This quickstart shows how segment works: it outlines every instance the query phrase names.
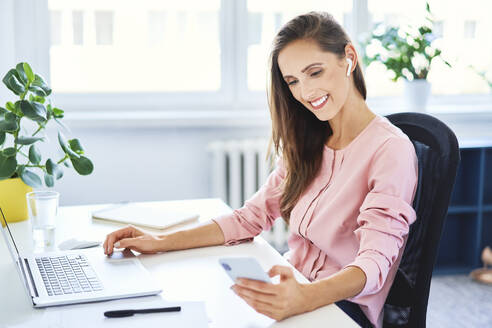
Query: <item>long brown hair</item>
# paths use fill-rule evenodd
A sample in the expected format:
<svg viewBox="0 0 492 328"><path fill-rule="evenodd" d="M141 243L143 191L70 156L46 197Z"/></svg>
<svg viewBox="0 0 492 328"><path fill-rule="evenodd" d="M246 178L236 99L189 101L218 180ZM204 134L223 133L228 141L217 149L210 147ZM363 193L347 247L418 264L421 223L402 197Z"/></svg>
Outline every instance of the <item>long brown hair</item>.
<svg viewBox="0 0 492 328"><path fill-rule="evenodd" d="M271 146L273 143L276 156L281 153L286 170L286 175L282 187L282 194L280 208L281 215L285 221L289 222L290 214L298 199L315 177L321 166L324 145L332 134L329 122L321 121L294 98L287 84L283 78L278 65L278 56L281 50L293 41L303 39L314 40L322 50L337 55L339 59L345 58L345 46L351 42L349 37L340 24L336 22L332 15L325 12L311 12L298 16L286 23L277 34L274 39L270 56L270 77L268 94L272 125L272 131ZM356 65L353 75L354 83L359 93L366 99L366 88L365 83L360 65ZM274 156L273 152L269 155Z"/></svg>

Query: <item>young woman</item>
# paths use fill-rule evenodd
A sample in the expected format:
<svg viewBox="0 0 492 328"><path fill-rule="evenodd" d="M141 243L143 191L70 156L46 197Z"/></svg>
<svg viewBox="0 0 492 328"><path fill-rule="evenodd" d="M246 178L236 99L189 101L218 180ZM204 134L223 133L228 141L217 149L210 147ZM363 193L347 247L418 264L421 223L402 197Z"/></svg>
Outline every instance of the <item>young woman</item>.
<svg viewBox="0 0 492 328"><path fill-rule="evenodd" d="M222 244L230 245L251 240L263 230L270 229L275 219L281 217L289 223L290 263L311 281L307 285L296 282L290 267L274 266L269 272L270 276L280 275L280 284L273 284L241 279L232 289L258 312L279 320L329 304L335 303L363 327L382 326L383 306L397 270L406 241L410 225L416 218L412 203L417 183L417 160L413 146L408 137L386 119L373 113L366 104L366 89L356 50L341 26L328 13L313 12L294 18L281 28L274 40L270 61L271 77L269 93L275 151L280 156L276 167L260 190L239 209L196 228L167 235L156 236L147 234L131 226L108 234L104 246L106 255L112 253L114 247L127 247L143 253L151 253Z"/></svg>

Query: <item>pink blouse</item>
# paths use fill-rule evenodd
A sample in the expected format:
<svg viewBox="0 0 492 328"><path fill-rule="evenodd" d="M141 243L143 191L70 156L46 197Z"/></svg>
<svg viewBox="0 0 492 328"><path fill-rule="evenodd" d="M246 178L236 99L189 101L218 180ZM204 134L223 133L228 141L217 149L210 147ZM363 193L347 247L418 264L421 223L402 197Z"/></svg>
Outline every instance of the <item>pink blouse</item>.
<svg viewBox="0 0 492 328"><path fill-rule="evenodd" d="M301 196L291 213L289 228L290 263L311 281L326 278L349 266L356 266L363 270L367 279L365 286L359 294L348 300L358 304L371 322L377 327L382 327L384 303L397 271L406 242L410 224L417 219L412 205L418 178L417 159L413 145L405 134L384 117L376 116L348 146L337 151L324 146L322 166L317 176ZM250 240L264 230L270 229L276 219L280 217L279 207L281 194L280 184L285 176L285 167L280 159L276 168L269 176L265 184L240 208L214 220L223 231L227 246Z"/></svg>

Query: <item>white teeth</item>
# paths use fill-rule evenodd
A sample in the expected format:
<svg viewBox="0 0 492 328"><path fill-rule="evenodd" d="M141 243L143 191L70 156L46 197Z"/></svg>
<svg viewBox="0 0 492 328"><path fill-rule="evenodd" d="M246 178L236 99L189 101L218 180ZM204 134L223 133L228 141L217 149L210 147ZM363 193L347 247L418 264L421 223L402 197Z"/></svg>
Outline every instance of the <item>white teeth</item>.
<svg viewBox="0 0 492 328"><path fill-rule="evenodd" d="M328 96L326 95L324 96L317 101L313 102L311 102L312 105L316 107L320 105L325 101L327 100Z"/></svg>

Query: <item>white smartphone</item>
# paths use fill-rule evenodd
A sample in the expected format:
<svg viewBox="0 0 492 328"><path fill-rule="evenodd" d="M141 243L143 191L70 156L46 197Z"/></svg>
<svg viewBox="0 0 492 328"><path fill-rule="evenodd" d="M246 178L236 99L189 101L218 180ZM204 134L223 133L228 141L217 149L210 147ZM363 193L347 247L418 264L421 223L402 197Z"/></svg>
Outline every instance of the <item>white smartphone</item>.
<svg viewBox="0 0 492 328"><path fill-rule="evenodd" d="M246 278L271 283L270 277L268 275L263 269L256 259L251 257L231 257L227 258L223 258L219 259L219 262L231 279L235 282L237 278Z"/></svg>

